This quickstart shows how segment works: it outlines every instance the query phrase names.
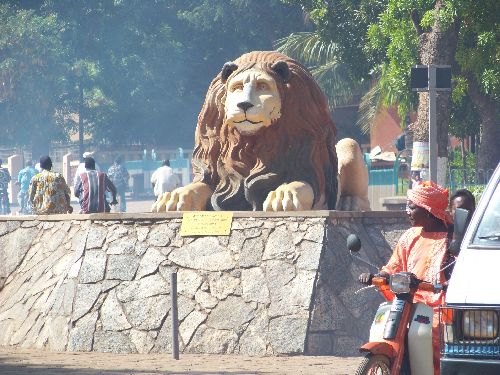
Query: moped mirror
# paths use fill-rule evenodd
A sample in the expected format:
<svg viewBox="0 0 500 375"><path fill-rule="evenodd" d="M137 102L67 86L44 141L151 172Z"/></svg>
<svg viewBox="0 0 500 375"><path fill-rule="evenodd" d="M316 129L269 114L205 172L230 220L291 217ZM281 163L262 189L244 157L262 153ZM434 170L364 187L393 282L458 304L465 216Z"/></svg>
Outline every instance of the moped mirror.
<svg viewBox="0 0 500 375"><path fill-rule="evenodd" d="M450 253L454 256L458 256L463 238L466 230L471 218L471 211L461 208L457 208L455 212L454 223L454 228L453 239L450 243L449 249Z"/></svg>
<svg viewBox="0 0 500 375"><path fill-rule="evenodd" d="M366 260L363 259L355 254L353 254L357 252L360 250L361 246L361 241L359 237L355 234L350 234L347 238L346 243L351 255L352 256L357 259L366 264L376 269L378 273L379 269L379 268Z"/></svg>
<svg viewBox="0 0 500 375"><path fill-rule="evenodd" d="M359 237L355 234L351 234L347 237L346 244L347 242L347 247L350 251L354 252L358 252L360 250L361 246L361 242Z"/></svg>

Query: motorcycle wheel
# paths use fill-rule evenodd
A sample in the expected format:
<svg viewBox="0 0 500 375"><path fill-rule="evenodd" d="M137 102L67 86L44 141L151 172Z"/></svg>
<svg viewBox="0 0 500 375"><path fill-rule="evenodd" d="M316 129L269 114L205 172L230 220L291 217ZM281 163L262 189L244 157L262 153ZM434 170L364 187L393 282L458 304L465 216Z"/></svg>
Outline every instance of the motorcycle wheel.
<svg viewBox="0 0 500 375"><path fill-rule="evenodd" d="M356 375L390 375L390 363L389 358L383 355L379 355L367 354L358 367Z"/></svg>

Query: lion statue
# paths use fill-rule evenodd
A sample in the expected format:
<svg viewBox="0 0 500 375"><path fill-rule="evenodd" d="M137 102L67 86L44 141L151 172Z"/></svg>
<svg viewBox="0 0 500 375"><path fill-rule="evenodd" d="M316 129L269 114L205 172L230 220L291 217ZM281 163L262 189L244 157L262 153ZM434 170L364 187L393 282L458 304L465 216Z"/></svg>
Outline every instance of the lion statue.
<svg viewBox="0 0 500 375"><path fill-rule="evenodd" d="M233 62L226 63L210 85L204 104L198 118L192 162L194 178L192 183L160 195L152 208L153 212L196 210L243 210L292 211L318 209L335 209L337 198L337 154L335 148L335 126L332 120L326 97L308 71L293 59L274 51L255 51L243 55ZM353 159L359 163L358 158L350 158L344 166L348 170ZM343 209L350 209L356 199L352 200ZM341 189L342 194L349 195L349 190Z"/></svg>

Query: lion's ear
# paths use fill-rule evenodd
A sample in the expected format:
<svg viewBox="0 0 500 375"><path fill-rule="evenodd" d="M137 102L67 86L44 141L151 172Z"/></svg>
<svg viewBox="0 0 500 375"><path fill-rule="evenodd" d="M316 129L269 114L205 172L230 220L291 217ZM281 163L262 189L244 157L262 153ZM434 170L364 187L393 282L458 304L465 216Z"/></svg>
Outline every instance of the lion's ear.
<svg viewBox="0 0 500 375"><path fill-rule="evenodd" d="M238 69L238 66L233 62L226 62L223 66L221 73L221 76L222 82L226 82L226 81L233 72Z"/></svg>
<svg viewBox="0 0 500 375"><path fill-rule="evenodd" d="M284 61L279 60L270 67L286 82L288 80L289 74L289 69L288 64Z"/></svg>

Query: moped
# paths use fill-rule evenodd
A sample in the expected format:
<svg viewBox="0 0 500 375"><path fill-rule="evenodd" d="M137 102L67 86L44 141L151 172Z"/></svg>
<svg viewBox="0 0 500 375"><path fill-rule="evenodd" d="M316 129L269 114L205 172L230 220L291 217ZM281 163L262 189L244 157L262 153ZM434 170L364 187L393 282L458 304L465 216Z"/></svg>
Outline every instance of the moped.
<svg viewBox="0 0 500 375"><path fill-rule="evenodd" d="M373 277L369 286L360 290L375 287L387 301L380 305L373 320L370 331L369 341L360 347L360 351L365 353L365 357L359 365L356 375L409 375L433 375L432 333L433 309L425 304L413 301L414 294L419 290L431 291L437 293L442 290L442 284L434 284L418 279L410 272L401 272L387 277ZM354 254L361 249L361 242L358 236L352 234L347 237L347 246L352 256L373 267L378 268Z"/></svg>

